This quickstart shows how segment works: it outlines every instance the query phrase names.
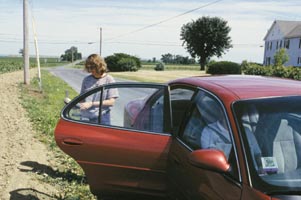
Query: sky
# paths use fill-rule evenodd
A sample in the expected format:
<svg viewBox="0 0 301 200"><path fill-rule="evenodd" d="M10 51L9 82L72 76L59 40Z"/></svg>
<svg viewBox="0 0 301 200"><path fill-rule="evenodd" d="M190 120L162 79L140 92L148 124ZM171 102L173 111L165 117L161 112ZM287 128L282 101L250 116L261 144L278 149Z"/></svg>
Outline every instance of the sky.
<svg viewBox="0 0 301 200"><path fill-rule="evenodd" d="M32 21L34 21L40 55L58 57L72 46L76 46L84 58L90 54L100 52L100 41L102 41L101 52L103 57L117 53L125 53L136 56L142 59L160 59L162 54L170 53L174 55L190 56L180 38L181 26L204 16L219 17L228 22L233 48L229 49L221 58L212 57L213 60L226 60L240 63L244 60L262 63L264 50L264 37L274 20L301 21L301 0L276 0L272 1L258 0L142 0L28 0L29 24L30 55L35 56L34 35ZM19 50L23 48L23 0L0 0L0 55L18 55Z"/></svg>

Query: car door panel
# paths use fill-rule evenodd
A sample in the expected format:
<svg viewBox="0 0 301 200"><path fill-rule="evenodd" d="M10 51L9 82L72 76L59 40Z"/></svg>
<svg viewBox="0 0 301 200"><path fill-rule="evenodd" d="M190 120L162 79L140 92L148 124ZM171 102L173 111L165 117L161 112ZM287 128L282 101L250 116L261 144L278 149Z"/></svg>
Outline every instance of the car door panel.
<svg viewBox="0 0 301 200"><path fill-rule="evenodd" d="M241 195L242 189L235 184L230 181L223 174L200 168L191 165L188 159L189 155L191 152L182 142L175 138L172 144L168 162L168 179L173 191L177 191L178 193L173 195L177 196L181 199L193 200L194 199L227 199L231 200L240 199ZM174 158L177 159L176 163Z"/></svg>
<svg viewBox="0 0 301 200"><path fill-rule="evenodd" d="M74 158L81 166L85 172L92 190L96 191L103 190L107 187L128 187L139 188L138 184L141 180L140 179L146 176L145 173L151 173L153 181L150 178L150 183L146 183L139 187L145 187L145 185L156 186L155 190L165 190L165 184L152 184L157 181L161 183L165 176L166 164L167 156L171 140L169 134L146 134L139 132L86 125L71 122L61 119L55 132L55 135L58 146L67 154Z"/></svg>

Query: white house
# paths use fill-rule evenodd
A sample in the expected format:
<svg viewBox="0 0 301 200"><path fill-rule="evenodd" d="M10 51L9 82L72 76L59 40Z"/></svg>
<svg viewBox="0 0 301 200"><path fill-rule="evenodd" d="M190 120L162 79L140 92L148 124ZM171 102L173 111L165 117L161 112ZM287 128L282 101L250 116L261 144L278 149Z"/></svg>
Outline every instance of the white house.
<svg viewBox="0 0 301 200"><path fill-rule="evenodd" d="M275 20L264 38L265 44L264 54L264 58L263 65L269 65L274 63L274 56L277 51L281 48L286 48L286 51L289 56L289 60L283 65L288 66L301 66L301 21L287 21Z"/></svg>

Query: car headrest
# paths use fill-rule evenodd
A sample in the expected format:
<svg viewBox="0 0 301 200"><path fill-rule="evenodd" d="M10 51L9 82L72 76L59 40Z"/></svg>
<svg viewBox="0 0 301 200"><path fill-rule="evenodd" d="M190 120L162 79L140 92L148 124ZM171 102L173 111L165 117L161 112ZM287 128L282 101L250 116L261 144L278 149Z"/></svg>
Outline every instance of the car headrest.
<svg viewBox="0 0 301 200"><path fill-rule="evenodd" d="M256 127L259 119L259 115L258 111L254 105L249 105L251 106L246 107L243 113L242 120L245 127L248 127L253 133L256 129Z"/></svg>

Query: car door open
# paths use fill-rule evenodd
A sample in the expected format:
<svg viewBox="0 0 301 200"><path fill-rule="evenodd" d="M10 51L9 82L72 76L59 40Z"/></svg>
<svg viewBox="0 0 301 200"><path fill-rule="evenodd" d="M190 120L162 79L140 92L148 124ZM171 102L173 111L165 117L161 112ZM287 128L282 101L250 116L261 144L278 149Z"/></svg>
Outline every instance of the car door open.
<svg viewBox="0 0 301 200"><path fill-rule="evenodd" d="M163 194L166 189L166 171L167 157L169 150L171 139L170 135L171 125L169 90L167 86L159 84L119 83L115 83L96 88L74 99L63 109L61 118L58 123L55 132L55 138L58 146L67 154L74 158L83 169L85 173L92 192L97 195L115 195L124 192L135 192L158 195ZM102 106L102 102L111 89L117 91L118 95L113 106L109 107ZM99 106L90 110L85 110L81 108L81 103L92 101L91 105ZM109 113L110 122L104 121L104 116Z"/></svg>

